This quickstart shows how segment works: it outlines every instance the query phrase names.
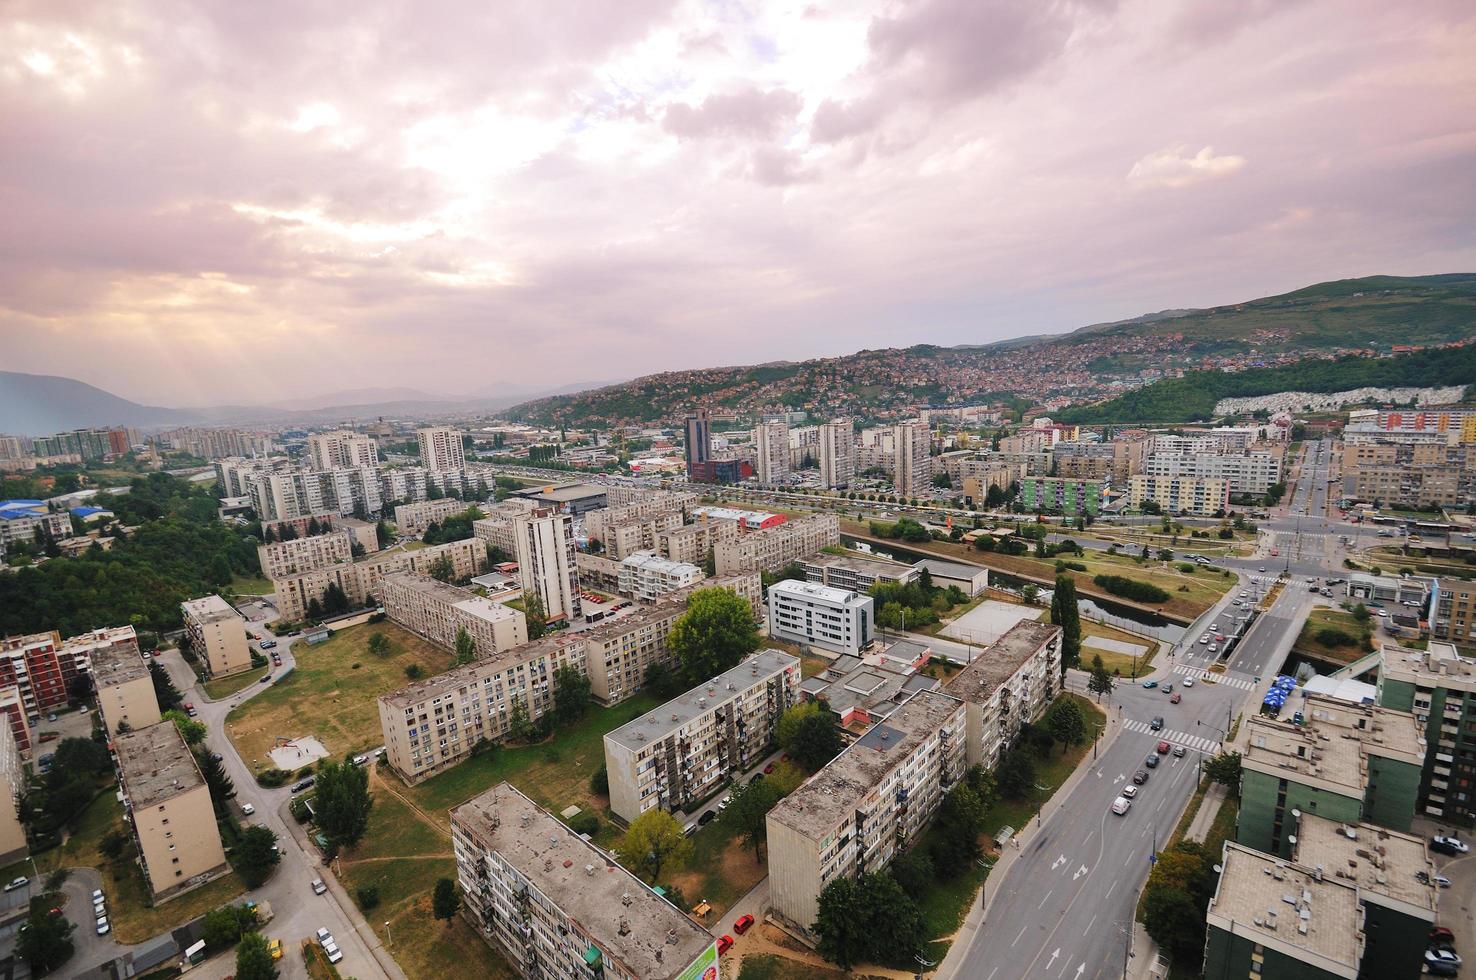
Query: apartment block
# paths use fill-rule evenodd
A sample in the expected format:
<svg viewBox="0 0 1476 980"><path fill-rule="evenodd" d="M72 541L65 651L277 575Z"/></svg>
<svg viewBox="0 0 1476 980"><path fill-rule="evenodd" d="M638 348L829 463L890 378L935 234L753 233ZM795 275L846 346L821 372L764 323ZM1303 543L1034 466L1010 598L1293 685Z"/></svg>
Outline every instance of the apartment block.
<svg viewBox="0 0 1476 980"><path fill-rule="evenodd" d="M497 742L508 735L515 706L519 706L534 723L553 708L554 676L558 668L567 666L587 674L582 639L554 634L407 686L377 700L387 759L404 781L413 784L464 761L480 741Z"/></svg>
<svg viewBox="0 0 1476 980"><path fill-rule="evenodd" d="M715 980L720 974L714 936L617 863L611 855L581 837L506 782L451 810L452 838L465 917L486 942L501 953L520 975L529 979L559 977L619 980Z"/></svg>
<svg viewBox="0 0 1476 980"><path fill-rule="evenodd" d="M839 522L836 514L816 514L789 521L766 529L743 534L735 541L718 543L715 549L716 571L718 575L729 575L757 571L776 571L789 563L815 554L825 547L839 543Z"/></svg>
<svg viewBox="0 0 1476 980"><path fill-rule="evenodd" d="M883 869L920 834L950 788L965 773L965 706L959 699L937 692L918 692L887 719L871 729L771 810L766 818L772 912L808 936L818 915L818 897L828 881Z"/></svg>
<svg viewBox="0 0 1476 980"><path fill-rule="evenodd" d="M1211 517L1225 514L1229 508L1230 485L1226 480L1214 478L1163 477L1150 475L1137 475L1129 479L1129 503L1134 508L1141 509L1144 503L1152 501L1166 513Z"/></svg>
<svg viewBox="0 0 1476 980"><path fill-rule="evenodd" d="M539 598L547 617L551 620L562 617L572 622L582 614L571 516L540 507L527 516L514 517L512 522L518 573L525 591Z"/></svg>
<svg viewBox="0 0 1476 980"><path fill-rule="evenodd" d="M704 578L703 570L696 565L671 561L652 554L634 554L620 561L618 591L644 601L654 601L664 595L696 584Z"/></svg>
<svg viewBox="0 0 1476 980"><path fill-rule="evenodd" d="M790 472L789 437L787 422L762 422L753 429L753 442L756 454L755 465L755 477L760 483L771 484L783 482Z"/></svg>
<svg viewBox="0 0 1476 980"><path fill-rule="evenodd" d="M1024 724L1038 722L1058 691L1061 627L1024 619L979 654L947 684L945 691L965 704L965 752L967 764L995 768Z"/></svg>
<svg viewBox="0 0 1476 980"><path fill-rule="evenodd" d="M232 470L244 483L245 494L251 498L253 508L263 522L290 520L301 518L305 520L326 510L321 484L316 474L297 472L271 472L251 471L239 472Z"/></svg>
<svg viewBox="0 0 1476 980"><path fill-rule="evenodd" d="M412 502L397 505L394 510L394 520L397 530L402 534L421 536L432 523L438 523L448 517L465 512L470 505L456 498L439 498L437 499Z"/></svg>
<svg viewBox="0 0 1476 980"><path fill-rule="evenodd" d="M485 658L528 642L526 616L517 609L490 601L464 589L443 583L428 576L409 573L396 573L383 576L378 587L379 598L387 616L398 624L454 653L458 631L465 630L473 644L476 658Z"/></svg>
<svg viewBox="0 0 1476 980"><path fill-rule="evenodd" d="M1378 703L1387 708L1411 713L1424 732L1424 758L1419 787L1418 804L1421 813L1429 818L1470 828L1476 821L1476 797L1472 796L1476 778L1476 660L1460 657L1452 643L1430 642L1427 650L1410 650L1387 643L1382 646L1378 680Z"/></svg>
<svg viewBox="0 0 1476 980"><path fill-rule="evenodd" d="M576 566L581 586L616 593L620 592L620 575L621 563L599 555L592 554L586 551L578 551L576 555Z"/></svg>
<svg viewBox="0 0 1476 980"><path fill-rule="evenodd" d="M352 561L353 537L348 531L333 531L326 533L258 545L258 558L263 577L274 579L339 563Z"/></svg>
<svg viewBox="0 0 1476 980"><path fill-rule="evenodd" d="M404 572L429 574L432 565L443 555L451 561L454 581L463 581L478 573L484 564L486 556L485 544L476 539L465 539L413 550L398 549L381 552L360 560L287 576L273 581L277 609L282 618L292 621L302 620L307 616L310 602L315 599L321 603L330 585L337 584L354 607L366 605L384 575Z"/></svg>
<svg viewBox="0 0 1476 980"><path fill-rule="evenodd" d="M0 639L0 689L17 687L27 719L32 724L39 722L41 713L65 705L69 698L69 687L79 672L85 672L88 662L85 653L80 654L81 662L79 669L78 652L65 649L59 635L55 631Z"/></svg>
<svg viewBox="0 0 1476 980"><path fill-rule="evenodd" d="M929 496L932 492L931 430L924 422L904 422L893 426L894 459L893 470L893 485L898 494L905 497Z"/></svg>
<svg viewBox="0 0 1476 980"><path fill-rule="evenodd" d="M0 505L0 553L12 544L40 542L48 537L59 540L73 536L70 515L66 510L50 511L45 502L37 500L9 500Z"/></svg>
<svg viewBox="0 0 1476 980"><path fill-rule="evenodd" d="M853 421L845 418L818 426L818 457L821 485L829 489L846 489L856 477L856 447Z"/></svg>
<svg viewBox="0 0 1476 980"><path fill-rule="evenodd" d="M855 655L872 644L874 637L874 603L871 597L847 590L829 587L816 583L785 580L768 588L768 631L775 638L817 647L842 655Z"/></svg>
<svg viewBox="0 0 1476 980"><path fill-rule="evenodd" d="M672 527L680 526L699 500L698 495L688 492L666 491L635 492L633 488L621 487L609 487L606 496L607 506L590 510L584 514L585 530L590 537L604 541L606 527L620 523L675 513L679 518Z"/></svg>
<svg viewBox="0 0 1476 980"><path fill-rule="evenodd" d="M877 584L904 585L917 581L920 576L920 569L914 566L885 560L846 555L821 554L799 560L808 581L834 588L868 594Z"/></svg>
<svg viewBox="0 0 1476 980"><path fill-rule="evenodd" d="M1174 453L1154 451L1148 455L1144 469L1144 475L1158 478L1219 480L1225 482L1231 494L1261 495L1282 479L1282 462L1280 454L1267 451L1245 450L1234 453L1208 453L1204 452Z"/></svg>
<svg viewBox="0 0 1476 980"><path fill-rule="evenodd" d="M1412 444L1384 439L1373 443L1345 443L1343 459L1343 497L1356 500L1375 501L1391 506L1463 505L1476 498L1476 444L1455 442L1452 436L1444 442Z"/></svg>
<svg viewBox="0 0 1476 980"><path fill-rule="evenodd" d="M531 502L520 498L509 498L502 502L482 508L487 516L472 522L473 536L510 558L515 558L517 551L517 538L513 519L530 515L538 508Z"/></svg>
<svg viewBox="0 0 1476 980"><path fill-rule="evenodd" d="M1241 805L1237 825L1237 842L1284 858L1290 856L1294 810L1346 823L1365 821L1407 833L1415 812L1425 754L1424 739L1412 714L1371 705L1354 705L1309 693L1304 702L1302 726L1257 715L1249 717L1242 764Z"/></svg>
<svg viewBox="0 0 1476 980"><path fill-rule="evenodd" d="M657 536L662 533L682 527L682 515L678 510L648 516L628 519L604 526L601 538L605 552L612 560L620 561L633 554L654 551L657 546Z"/></svg>
<svg viewBox="0 0 1476 980"><path fill-rule="evenodd" d="M243 457L269 453L276 447L271 433L259 431L249 431L231 428L219 429L184 427L161 432L154 438L157 442L195 457L211 461L234 457Z"/></svg>
<svg viewBox="0 0 1476 980"><path fill-rule="evenodd" d="M384 502L410 502L430 500L434 494L444 497L455 494L464 498L477 493L477 483L468 477L465 471L460 469L449 469L439 470L426 467L403 467L392 469L380 469L379 474L379 493ZM378 507L370 509L378 511Z"/></svg>
<svg viewBox="0 0 1476 980"><path fill-rule="evenodd" d="M99 708L106 732L117 733L126 730L136 730L160 723L161 714L150 671L136 645L130 650L100 648L90 656L90 669Z"/></svg>
<svg viewBox="0 0 1476 980"><path fill-rule="evenodd" d="M28 779L19 746L9 725L0 724L0 859L10 864L28 855L28 840L25 828L19 817L19 803L28 786Z"/></svg>
<svg viewBox="0 0 1476 980"><path fill-rule="evenodd" d="M32 735L27 704L19 687L13 683L0 687L0 713L5 719L4 727L10 731L12 738L19 752L28 752L32 746Z"/></svg>
<svg viewBox="0 0 1476 980"><path fill-rule="evenodd" d="M1443 577L1436 579L1431 606L1430 630L1434 637L1467 648L1476 647L1476 582Z"/></svg>
<svg viewBox="0 0 1476 980"><path fill-rule="evenodd" d="M222 676L250 669L250 652L243 618L219 595L211 595L181 603L185 629L193 650L206 665L209 673L214 676Z"/></svg>
<svg viewBox="0 0 1476 980"><path fill-rule="evenodd" d="M315 433L308 436L308 451L314 470L332 470L365 467L377 467L379 463L377 444L372 437L347 430L337 430L324 433Z"/></svg>
<svg viewBox="0 0 1476 980"><path fill-rule="evenodd" d="M466 465L462 433L452 427L438 426L417 429L417 438L421 463L426 470L437 471L464 470Z"/></svg>
<svg viewBox="0 0 1476 980"><path fill-rule="evenodd" d="M210 794L195 758L175 724L161 723L114 737L113 744L125 806L138 847L140 860L154 903L165 901L224 874L229 870L217 828Z"/></svg>
<svg viewBox="0 0 1476 980"><path fill-rule="evenodd" d="M666 559L704 566L708 556L721 543L736 541L739 535L739 525L735 521L715 519L697 522L657 533L655 537L657 553Z"/></svg>
<svg viewBox="0 0 1476 980"><path fill-rule="evenodd" d="M611 810L629 823L648 809L691 810L765 756L772 743L780 715L800 700L800 660L779 650L768 649L604 736L605 758L610 784Z"/></svg>
<svg viewBox="0 0 1476 980"><path fill-rule="evenodd" d="M1102 484L1095 482L1048 477L1037 477L1031 476L1020 482L1019 503L1029 512L1043 511L1072 516L1085 514L1096 515L1100 513Z"/></svg>

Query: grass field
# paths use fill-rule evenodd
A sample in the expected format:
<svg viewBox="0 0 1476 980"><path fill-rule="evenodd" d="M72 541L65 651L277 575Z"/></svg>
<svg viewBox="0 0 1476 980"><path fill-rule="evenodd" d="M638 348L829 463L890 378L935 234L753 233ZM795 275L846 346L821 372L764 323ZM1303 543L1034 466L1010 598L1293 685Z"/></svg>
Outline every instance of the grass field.
<svg viewBox="0 0 1476 980"><path fill-rule="evenodd" d="M248 687L252 684L258 682L272 667L268 665L260 668L256 668L240 673L203 682L202 686L207 696L212 700L220 700Z"/></svg>
<svg viewBox="0 0 1476 980"><path fill-rule="evenodd" d="M1294 651L1317 659L1339 663L1350 663L1365 655L1364 640L1371 636L1370 625L1359 623L1352 613L1339 609L1318 608L1311 612L1293 646ZM1356 642L1352 645L1330 646L1317 641L1316 636L1320 630L1333 628L1349 636Z"/></svg>
<svg viewBox="0 0 1476 980"><path fill-rule="evenodd" d="M839 970L819 969L807 963L802 963L772 954L744 956L737 980L842 980L849 975Z"/></svg>
<svg viewBox="0 0 1476 980"><path fill-rule="evenodd" d="M1097 623L1083 618L1080 622L1083 638L1093 636L1147 647L1147 652L1136 658L1136 675L1140 676L1151 671L1151 666L1159 648L1158 641L1106 625ZM1115 672L1120 677L1133 679L1135 669L1135 661L1132 655L1084 646L1081 650L1081 668L1089 668L1094 656L1101 656L1104 665L1109 672Z"/></svg>
<svg viewBox="0 0 1476 980"><path fill-rule="evenodd" d="M382 741L376 698L406 685L405 667L417 663L428 677L448 670L453 656L389 622L356 626L341 631L319 646L300 645L295 648L296 670L226 716L226 730L244 760L265 768L270 765L266 754L278 736L293 738L314 734L334 757L378 746ZM390 653L378 657L367 650L369 638L379 632L391 641Z"/></svg>
<svg viewBox="0 0 1476 980"><path fill-rule="evenodd" d="M260 576L243 576L239 574L233 577L227 588L236 595L264 595L271 594L274 590L271 581Z"/></svg>

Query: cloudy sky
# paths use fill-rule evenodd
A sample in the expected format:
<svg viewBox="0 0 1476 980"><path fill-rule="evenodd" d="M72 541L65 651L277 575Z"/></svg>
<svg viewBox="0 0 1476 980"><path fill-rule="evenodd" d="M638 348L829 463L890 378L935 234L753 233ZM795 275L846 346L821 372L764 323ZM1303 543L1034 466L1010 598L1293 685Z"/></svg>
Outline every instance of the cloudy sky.
<svg viewBox="0 0 1476 980"><path fill-rule="evenodd" d="M1214 305L1351 275L1476 271L1476 7L1462 0L1215 0L619 1L204 2L200 0L6 0L0 17L0 368L70 375L155 405L251 401L374 385L475 394L616 379L660 369L804 357L920 342L963 343L1053 331L1168 307Z"/></svg>

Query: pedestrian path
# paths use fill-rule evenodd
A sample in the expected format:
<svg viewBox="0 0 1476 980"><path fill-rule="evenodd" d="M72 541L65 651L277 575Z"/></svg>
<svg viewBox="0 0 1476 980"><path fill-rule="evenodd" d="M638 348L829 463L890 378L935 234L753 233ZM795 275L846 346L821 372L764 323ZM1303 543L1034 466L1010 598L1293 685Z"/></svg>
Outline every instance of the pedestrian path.
<svg viewBox="0 0 1476 980"><path fill-rule="evenodd" d="M1129 719L1124 722L1125 729L1132 732L1149 735L1157 739L1180 745L1207 755L1213 755L1217 753L1220 744L1218 740L1168 729L1153 731L1148 723L1133 719Z"/></svg>
<svg viewBox="0 0 1476 980"><path fill-rule="evenodd" d="M1256 689L1256 685L1252 679L1227 672L1212 674L1215 678L1214 683L1242 690L1250 691ZM1182 677L1192 677L1197 683L1201 683L1205 670L1191 666L1175 665L1174 672Z"/></svg>

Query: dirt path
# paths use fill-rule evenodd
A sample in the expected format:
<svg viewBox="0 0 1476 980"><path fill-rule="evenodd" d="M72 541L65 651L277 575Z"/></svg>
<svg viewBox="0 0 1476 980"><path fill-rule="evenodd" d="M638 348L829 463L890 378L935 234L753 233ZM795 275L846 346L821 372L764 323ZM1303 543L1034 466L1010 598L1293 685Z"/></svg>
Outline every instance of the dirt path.
<svg viewBox="0 0 1476 980"><path fill-rule="evenodd" d="M376 766L371 768L371 786L382 789L404 804L418 819L435 830L442 837L448 841L452 838L450 832L427 813L416 803L403 794L387 780L383 779L378 772Z"/></svg>

